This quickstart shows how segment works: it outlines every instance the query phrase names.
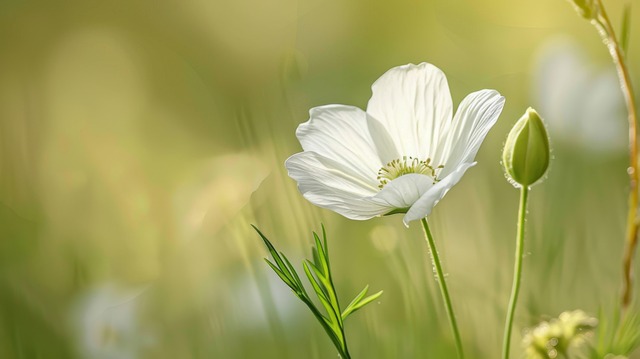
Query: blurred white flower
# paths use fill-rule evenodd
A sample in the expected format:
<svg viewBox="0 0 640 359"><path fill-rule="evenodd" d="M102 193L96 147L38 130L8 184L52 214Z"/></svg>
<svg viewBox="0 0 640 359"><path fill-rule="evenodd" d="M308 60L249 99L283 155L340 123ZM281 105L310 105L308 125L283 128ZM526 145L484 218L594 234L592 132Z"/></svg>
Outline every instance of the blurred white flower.
<svg viewBox="0 0 640 359"><path fill-rule="evenodd" d="M586 151L606 154L625 152L628 145L627 134L626 109L616 74L613 66L599 68L589 62L582 50L572 39L565 37L552 39L540 49L533 75L533 100L537 109L545 116L551 136L558 142L563 142Z"/></svg>
<svg viewBox="0 0 640 359"><path fill-rule="evenodd" d="M144 289L123 289L112 283L109 283L95 288L80 296L72 312L72 324L78 352L81 358L102 359L132 359L142 357L142 351L153 343L153 336L141 326L139 319L139 297Z"/></svg>
<svg viewBox="0 0 640 359"><path fill-rule="evenodd" d="M249 201L251 196L268 175L268 169L261 159L246 153L234 153L215 157L200 164L185 175L185 179L177 190L174 198L177 223L180 237L186 239L193 239L203 230L207 233L214 233L234 218L238 213Z"/></svg>
<svg viewBox="0 0 640 359"><path fill-rule="evenodd" d="M277 276L269 275L258 278L245 273L238 276L233 276L229 282L226 290L221 295L219 299L225 301L223 306L230 309L222 313L216 313L216 315L225 316L230 320L226 324L239 331L251 330L269 330L270 320L276 320L285 325L296 325L304 316L304 306L299 303L288 287L281 282ZM264 262L259 262L255 265L262 267Z"/></svg>
<svg viewBox="0 0 640 359"><path fill-rule="evenodd" d="M403 219L405 224L426 217L452 186L459 181L467 169L475 164L474 158L486 134L496 121L504 105L504 99L496 90L483 90L469 94L462 102L452 119L453 105L446 77L440 69L428 63L412 64L391 68L371 86L373 93L365 112L357 107L341 105L328 105L311 109L309 120L299 126L296 133L304 151L290 157L286 162L289 175L298 182L298 188L309 201L318 206L332 210L350 219L363 220L391 213L406 213Z"/></svg>

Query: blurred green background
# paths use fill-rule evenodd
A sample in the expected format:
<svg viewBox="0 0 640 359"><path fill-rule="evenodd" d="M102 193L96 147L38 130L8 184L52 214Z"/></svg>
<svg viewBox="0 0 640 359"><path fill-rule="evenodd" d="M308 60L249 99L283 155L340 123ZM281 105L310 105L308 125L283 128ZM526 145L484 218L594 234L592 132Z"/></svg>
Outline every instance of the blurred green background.
<svg viewBox="0 0 640 359"><path fill-rule="evenodd" d="M549 123L554 160L546 181L532 190L527 232L523 287L514 329L513 353L519 353L522 330L565 310L582 309L592 314L612 309L619 295L627 194L625 112L610 59L595 30L564 1L462 0L299 0L53 1L1 0L0 9L0 358L335 358L337 354L315 320L261 260L268 254L249 224L256 224L295 264L310 256L311 231L326 225L336 285L345 302L366 284L384 295L345 323L353 358L453 358L455 351L419 225L404 228L399 215L357 223L309 204L299 193L283 167L284 159L301 149L294 134L298 124L307 120L309 108L335 102L366 107L371 84L391 66L431 61L447 74L455 106L467 93L484 88L498 89L507 99L503 114L478 153L478 165L439 203L430 219L443 259L467 352L471 358L498 358L511 281L518 193L505 179L499 162L502 144L512 124L531 104ZM640 6L633 6L631 17L630 66L635 79L640 81ZM619 25L623 2L605 1L612 19Z"/></svg>

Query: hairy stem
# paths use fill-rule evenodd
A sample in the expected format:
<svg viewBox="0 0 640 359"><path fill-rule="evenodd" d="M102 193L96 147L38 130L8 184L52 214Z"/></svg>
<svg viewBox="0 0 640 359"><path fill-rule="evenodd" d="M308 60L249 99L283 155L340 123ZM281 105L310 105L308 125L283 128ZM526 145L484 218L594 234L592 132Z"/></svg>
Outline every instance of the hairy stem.
<svg viewBox="0 0 640 359"><path fill-rule="evenodd" d="M455 340L458 357L460 359L464 358L462 343L456 320L446 282L439 256L435 243L426 218L423 218L421 221L429 248L434 269L435 269L441 293L445 306Z"/></svg>
<svg viewBox="0 0 640 359"><path fill-rule="evenodd" d="M516 306L521 282L522 270L522 264L524 249L524 239L525 229L526 211L528 198L529 188L524 185L521 190L517 228L514 273L512 287L505 325L503 341L503 347L502 358L507 359L509 358L511 335Z"/></svg>

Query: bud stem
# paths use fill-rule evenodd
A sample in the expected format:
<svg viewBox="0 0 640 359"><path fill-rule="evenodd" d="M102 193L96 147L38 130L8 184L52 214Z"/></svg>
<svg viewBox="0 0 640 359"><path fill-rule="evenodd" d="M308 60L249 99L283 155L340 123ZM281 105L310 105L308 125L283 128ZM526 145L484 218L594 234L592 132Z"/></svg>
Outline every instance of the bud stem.
<svg viewBox="0 0 640 359"><path fill-rule="evenodd" d="M435 269L441 293L445 306L455 340L458 357L460 359L464 358L462 343L451 301L447 287L445 278L440 261L436 246L427 221L426 218L422 218L421 222L424 230L426 240L429 246L434 269Z"/></svg>
<svg viewBox="0 0 640 359"><path fill-rule="evenodd" d="M520 287L522 271L522 265L524 249L524 240L525 228L526 212L529 190L530 190L528 186L522 186L521 188L519 209L517 230L514 272L511 295L508 308L503 341L503 359L508 359L509 355L512 329L515 311Z"/></svg>

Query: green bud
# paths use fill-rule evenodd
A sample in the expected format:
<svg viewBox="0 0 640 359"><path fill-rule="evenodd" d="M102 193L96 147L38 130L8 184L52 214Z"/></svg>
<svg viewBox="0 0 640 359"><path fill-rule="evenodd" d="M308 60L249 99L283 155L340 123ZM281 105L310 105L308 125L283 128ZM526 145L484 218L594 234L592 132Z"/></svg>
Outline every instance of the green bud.
<svg viewBox="0 0 640 359"><path fill-rule="evenodd" d="M580 16L588 20L591 20L596 18L598 14L598 10L596 2L593 0L569 0L574 6L574 7Z"/></svg>
<svg viewBox="0 0 640 359"><path fill-rule="evenodd" d="M523 186L531 186L543 177L548 168L550 159L550 152L548 136L544 123L534 109L528 108L526 112L516 123L508 135L503 152L503 165L508 176L516 183Z"/></svg>

